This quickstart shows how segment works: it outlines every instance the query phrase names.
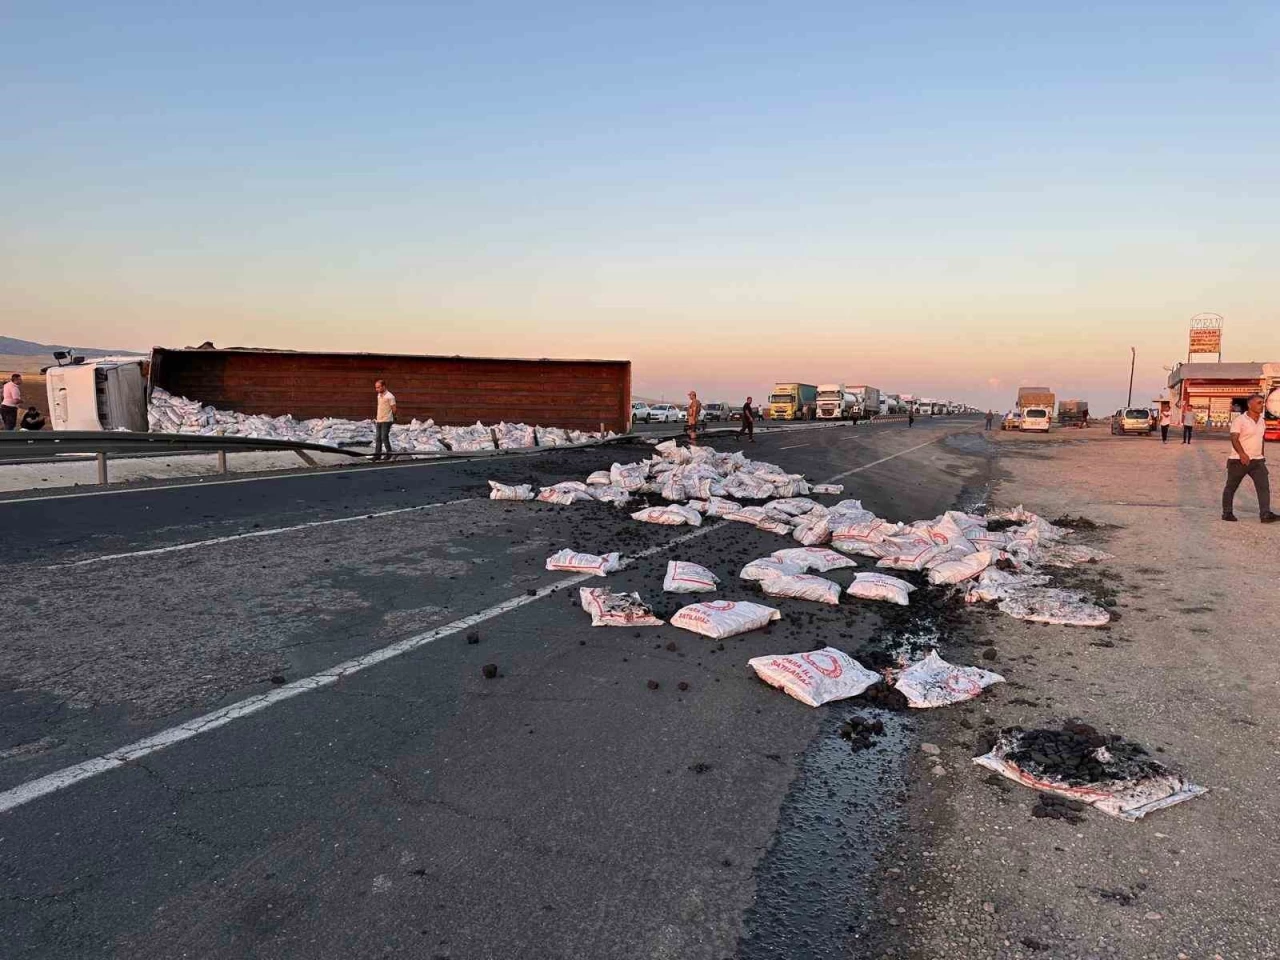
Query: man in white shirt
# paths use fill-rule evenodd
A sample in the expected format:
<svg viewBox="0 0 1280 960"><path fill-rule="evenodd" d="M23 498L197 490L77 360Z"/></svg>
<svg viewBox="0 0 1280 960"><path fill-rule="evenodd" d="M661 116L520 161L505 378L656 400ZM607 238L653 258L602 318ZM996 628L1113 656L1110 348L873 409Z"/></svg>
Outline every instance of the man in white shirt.
<svg viewBox="0 0 1280 960"><path fill-rule="evenodd" d="M1162 405L1159 420L1162 444L1167 442L1168 434L1171 423L1171 408L1167 405Z"/></svg>
<svg viewBox="0 0 1280 960"><path fill-rule="evenodd" d="M375 423L376 430L375 451L372 459L376 461L383 459L382 454L385 449L386 459L391 459L390 429L395 420L396 408L396 400L394 396L386 387L384 381L378 380L374 383L377 400Z"/></svg>
<svg viewBox="0 0 1280 960"><path fill-rule="evenodd" d="M1247 411L1233 420L1229 429L1232 449L1227 466L1227 480L1222 499L1222 518L1226 521L1237 521L1233 511L1234 495L1245 476L1250 476L1255 487L1262 524L1280 520L1270 509L1269 477L1265 460L1265 419L1263 415L1264 398L1256 393L1249 398Z"/></svg>
<svg viewBox="0 0 1280 960"><path fill-rule="evenodd" d="M1183 427L1183 445L1190 445L1192 437L1193 430L1196 423L1196 414L1189 401L1183 404L1181 420Z"/></svg>
<svg viewBox="0 0 1280 960"><path fill-rule="evenodd" d="M22 378L20 374L14 372L8 382L4 383L2 393L0 397L0 428L9 431L17 430L18 412L22 402L21 386Z"/></svg>

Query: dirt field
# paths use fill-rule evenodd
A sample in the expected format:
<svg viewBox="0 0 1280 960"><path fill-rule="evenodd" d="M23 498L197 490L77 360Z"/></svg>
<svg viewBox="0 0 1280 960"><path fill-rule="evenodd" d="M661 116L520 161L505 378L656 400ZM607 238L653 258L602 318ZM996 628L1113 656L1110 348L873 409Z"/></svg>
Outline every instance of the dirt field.
<svg viewBox="0 0 1280 960"><path fill-rule="evenodd" d="M995 507L1023 504L1047 517L1084 516L1106 527L1074 536L1116 554L1116 559L1073 573L1073 583L1115 603L1113 624L1098 630L1025 624L994 613L974 638L974 655L986 643L997 648L993 667L1009 679L966 710L931 713L922 735L941 748L939 755L919 754L909 806L912 830L884 866L879 945L868 955L921 958L1272 958L1280 955L1276 876L1280 862L1280 805L1276 792L1280 732L1275 647L1280 608L1274 571L1280 528L1260 526L1252 488L1239 492L1236 525L1219 521L1219 502L1228 444L1218 437L1188 446L1091 430L1038 436L992 433L1001 477L990 496ZM1040 726L1073 716L1145 744L1212 792L1131 825L1088 809L1077 823L1031 816L1038 795L971 764L986 734L1006 725Z"/></svg>

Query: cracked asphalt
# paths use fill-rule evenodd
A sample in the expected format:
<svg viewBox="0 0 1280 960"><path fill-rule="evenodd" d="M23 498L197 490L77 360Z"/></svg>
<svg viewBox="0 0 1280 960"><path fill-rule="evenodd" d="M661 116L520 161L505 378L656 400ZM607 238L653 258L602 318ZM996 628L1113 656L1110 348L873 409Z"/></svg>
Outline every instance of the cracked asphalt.
<svg viewBox="0 0 1280 960"><path fill-rule="evenodd" d="M776 845L802 756L824 735L823 711L811 711L757 682L745 666L749 657L834 642L853 651L883 625L873 604L823 609L782 599L783 622L722 645L674 628L590 629L573 588L531 601L477 625L477 644L460 631L0 815L0 957L181 957L720 958L735 955L749 930L763 860ZM603 503L566 506L488 502L486 479L545 484L648 454L643 444L444 465L393 466L29 503L2 504L11 583L40 585L10 594L0 655L0 792L565 579L542 566L560 547L636 554L689 532L637 523ZM764 436L746 452L822 480L901 453L846 480L846 495L895 520L935 515L984 482L991 459L968 421L786 431ZM707 534L640 560L602 584L639 591L667 617L683 603L659 589L668 558L707 564L722 577L724 598L758 598L735 574L742 564L790 541L723 521ZM430 504L436 507L156 554L66 566L81 560ZM812 956L844 954L845 942L814 945ZM869 804L860 813L872 826L882 816ZM713 438L718 449L738 449L734 438Z"/></svg>

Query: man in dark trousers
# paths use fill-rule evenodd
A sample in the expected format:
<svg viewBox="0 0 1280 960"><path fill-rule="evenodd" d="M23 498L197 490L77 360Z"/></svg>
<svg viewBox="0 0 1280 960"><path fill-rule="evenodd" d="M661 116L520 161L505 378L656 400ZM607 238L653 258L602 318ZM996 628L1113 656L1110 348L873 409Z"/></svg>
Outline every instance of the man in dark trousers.
<svg viewBox="0 0 1280 960"><path fill-rule="evenodd" d="M754 413L752 405L752 397L747 397L742 409L742 425L737 436L741 437L744 433L747 435L749 442L754 442L753 430L754 428Z"/></svg>
<svg viewBox="0 0 1280 960"><path fill-rule="evenodd" d="M43 416L35 406L29 406L21 421L20 426L22 430L33 431L43 430L46 422Z"/></svg>
<svg viewBox="0 0 1280 960"><path fill-rule="evenodd" d="M992 427L994 416L993 412L989 409L985 416L985 429L989 431Z"/></svg>
<svg viewBox="0 0 1280 960"><path fill-rule="evenodd" d="M1227 464L1227 480L1222 497L1222 520L1237 521L1233 511L1234 496L1245 476L1249 476L1254 484L1262 523L1274 523L1280 518L1270 510L1269 478L1265 458L1265 419L1263 415L1264 399L1259 393L1249 397L1247 410L1232 421L1230 431L1232 449Z"/></svg>
<svg viewBox="0 0 1280 960"><path fill-rule="evenodd" d="M908 408L908 426L911 427L913 426L915 417L913 408Z"/></svg>
<svg viewBox="0 0 1280 960"><path fill-rule="evenodd" d="M372 459L376 462L382 459L385 450L385 459L390 459L392 452L390 441L390 431L395 420L396 408L396 398L387 388L383 380L378 380L374 383L376 395L376 415L375 419L376 435L374 455Z"/></svg>
<svg viewBox="0 0 1280 960"><path fill-rule="evenodd" d="M1190 446L1194 427L1196 422L1195 412L1189 402L1184 403L1182 409L1181 420L1183 427L1183 444Z"/></svg>

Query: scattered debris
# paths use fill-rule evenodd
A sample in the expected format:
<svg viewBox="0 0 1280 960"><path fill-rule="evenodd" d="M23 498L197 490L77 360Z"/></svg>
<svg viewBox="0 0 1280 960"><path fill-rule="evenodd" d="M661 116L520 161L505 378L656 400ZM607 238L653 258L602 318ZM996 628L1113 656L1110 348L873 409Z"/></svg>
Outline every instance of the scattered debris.
<svg viewBox="0 0 1280 960"><path fill-rule="evenodd" d="M856 752L868 749L873 745L874 738L884 734L884 723L878 719L869 720L859 715L854 715L840 725L839 732L841 737L850 741L851 751Z"/></svg>
<svg viewBox="0 0 1280 960"><path fill-rule="evenodd" d="M1087 806L1079 801L1047 793L1041 793L1031 810L1031 817L1063 820L1073 824L1083 822L1084 818L1081 814Z"/></svg>
<svg viewBox="0 0 1280 960"><path fill-rule="evenodd" d="M465 638L468 645L477 645L480 641L480 635L478 630L472 630L467 633Z"/></svg>
<svg viewBox="0 0 1280 960"><path fill-rule="evenodd" d="M1111 620L1110 615L1105 609L1081 597L1078 592L1046 587L1027 587L1005 595L998 603L998 608L1003 612L1018 619L1043 623L1078 626L1103 626Z"/></svg>
<svg viewBox="0 0 1280 960"><path fill-rule="evenodd" d="M489 663L482 666L482 676L486 679L492 679L498 677L498 669L497 664Z"/></svg>
<svg viewBox="0 0 1280 960"><path fill-rule="evenodd" d="M843 652L830 646L813 652L752 658L748 664L764 682L778 688L799 701L813 707L832 701L858 696L871 686L880 682L880 675L866 668Z"/></svg>
<svg viewBox="0 0 1280 960"><path fill-rule="evenodd" d="M651 679L647 680L647 687L650 691L659 689L660 685L658 681Z"/></svg>

